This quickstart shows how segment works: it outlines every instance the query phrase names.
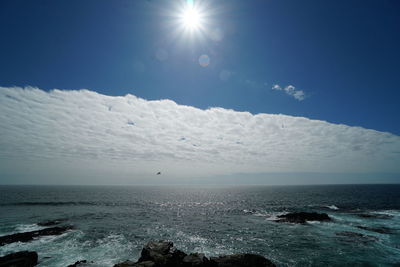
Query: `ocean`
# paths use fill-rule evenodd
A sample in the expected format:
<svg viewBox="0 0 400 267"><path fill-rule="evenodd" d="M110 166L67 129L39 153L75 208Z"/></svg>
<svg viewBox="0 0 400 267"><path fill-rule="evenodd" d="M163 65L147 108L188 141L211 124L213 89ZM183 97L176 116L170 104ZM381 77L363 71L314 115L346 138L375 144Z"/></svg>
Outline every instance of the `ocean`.
<svg viewBox="0 0 400 267"><path fill-rule="evenodd" d="M0 256L23 250L37 251L39 255L40 266L66 266L82 259L94 262L92 266L109 266L128 259L136 260L144 244L151 240L169 240L174 242L175 247L186 252L201 252L209 256L241 252L256 253L264 256L279 266L361 266L392 266L400 263L400 185L326 185L322 186L107 186L0 186L0 235L43 229L36 223L48 220L63 219L63 225L72 225L76 228L59 236L45 236L26 243L16 243L0 246ZM295 224L276 222L277 215L295 211L311 211L327 213L333 220L328 222L308 222L304 224Z"/></svg>

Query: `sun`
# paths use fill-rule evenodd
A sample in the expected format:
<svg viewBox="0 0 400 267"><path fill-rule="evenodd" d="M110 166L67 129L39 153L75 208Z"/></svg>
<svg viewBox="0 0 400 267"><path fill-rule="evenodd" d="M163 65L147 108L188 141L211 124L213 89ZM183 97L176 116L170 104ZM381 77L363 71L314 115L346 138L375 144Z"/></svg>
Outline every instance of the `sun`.
<svg viewBox="0 0 400 267"><path fill-rule="evenodd" d="M203 20L201 12L196 8L196 7L188 5L183 9L180 17L182 25L187 29L190 30L197 30L202 27Z"/></svg>
<svg viewBox="0 0 400 267"><path fill-rule="evenodd" d="M174 1L173 7L166 12L166 16L168 19L168 23L166 24L171 30L170 32L173 40L181 43L189 44L186 42L201 42L201 43L205 42L213 30L209 28L213 26L213 17L215 12L207 1L183 0L178 1Z"/></svg>
<svg viewBox="0 0 400 267"><path fill-rule="evenodd" d="M199 27L200 25L200 21L201 21L199 12L194 8L192 7L187 7L183 12L182 17L182 21L185 27L192 29L195 29Z"/></svg>

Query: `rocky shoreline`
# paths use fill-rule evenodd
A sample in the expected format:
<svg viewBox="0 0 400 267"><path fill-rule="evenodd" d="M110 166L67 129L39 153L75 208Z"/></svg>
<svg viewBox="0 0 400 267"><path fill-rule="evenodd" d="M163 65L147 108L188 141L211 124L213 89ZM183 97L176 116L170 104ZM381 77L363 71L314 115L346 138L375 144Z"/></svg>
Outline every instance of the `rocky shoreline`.
<svg viewBox="0 0 400 267"><path fill-rule="evenodd" d="M3 236L0 237L0 246L16 242L27 242L31 241L35 238L43 236L60 235L64 233L69 230L71 230L74 228L71 226L55 226L57 227L46 228L41 230L19 233Z"/></svg>
<svg viewBox="0 0 400 267"><path fill-rule="evenodd" d="M213 257L207 258L203 253L192 253L188 254L175 248L172 242L166 241L150 241L144 247L141 252L140 259L136 262L129 260L114 265L114 267L196 267L259 267L276 266L270 260L260 255L243 253L241 254L223 255L218 257ZM60 235L75 228L69 225L58 226L67 220L65 219L55 219L57 220L46 221L37 223L38 226L44 226L49 227L39 230L12 234L0 237L0 247L15 242L28 242L33 240L42 236L56 235ZM19 251L21 252L12 253L0 258L0 267L31 267L38 264L38 253L30 251ZM290 213L279 216L277 222L296 223L302 224L309 220L326 221L331 220L327 214L312 213L304 212ZM90 266L91 262L84 260L80 260L71 265L66 266L69 267Z"/></svg>
<svg viewBox="0 0 400 267"><path fill-rule="evenodd" d="M207 258L203 253L186 253L174 247L173 242L160 240L162 241L150 241L142 249L139 259L136 261L127 260L114 265L114 267L259 267L276 266L273 262L266 258L260 255L244 253L218 256ZM75 228L70 225L58 225L64 223L67 219L58 219L54 220L37 223L38 226L47 226L44 229L20 233L16 233L4 236L0 236L0 246L2 246L16 242L29 242L42 236L59 235ZM31 251L20 251L0 257L0 267L31 267L38 264L38 256L37 252ZM295 212L279 215L275 221L278 223L304 224L308 221L313 221L328 222L333 220L326 213L306 212ZM356 240L362 243L372 242L376 240L375 236L354 232L344 231L342 232L337 232L336 236L342 240L348 242ZM392 233L392 229L384 227L369 227L358 225L357 228L375 233L388 234ZM82 259L66 267L79 267L90 266L97 263Z"/></svg>
<svg viewBox="0 0 400 267"><path fill-rule="evenodd" d="M243 253L239 254L224 255L217 257L213 257L207 258L203 253L195 253L187 254L184 252L175 248L172 242L166 241L149 241L143 248L139 260L136 262L129 260L113 265L116 267L274 267L276 265L266 258L260 255ZM28 251L22 251L20 252L12 253L0 258L0 267L32 267L38 265L38 255L36 252ZM71 265L66 266L69 267L78 267L91 266L89 265L94 262L88 262L85 260L80 260Z"/></svg>

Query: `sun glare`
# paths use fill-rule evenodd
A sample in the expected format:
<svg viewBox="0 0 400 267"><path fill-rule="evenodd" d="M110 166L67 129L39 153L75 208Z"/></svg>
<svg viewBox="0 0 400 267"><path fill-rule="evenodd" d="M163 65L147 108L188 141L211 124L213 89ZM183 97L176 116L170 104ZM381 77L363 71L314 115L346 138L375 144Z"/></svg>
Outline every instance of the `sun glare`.
<svg viewBox="0 0 400 267"><path fill-rule="evenodd" d="M185 42L189 41L202 42L206 40L208 35L212 35L212 29L210 29L211 24L210 21L210 7L205 1L203 2L191 0L185 0L187 1L180 0L182 1L175 1L175 6L170 12L168 17L172 18L170 21L170 25L173 30L174 39L180 42Z"/></svg>
<svg viewBox="0 0 400 267"><path fill-rule="evenodd" d="M192 6L188 6L183 10L181 18L183 24L185 28L192 30L195 30L201 27L202 20L200 12L194 7Z"/></svg>

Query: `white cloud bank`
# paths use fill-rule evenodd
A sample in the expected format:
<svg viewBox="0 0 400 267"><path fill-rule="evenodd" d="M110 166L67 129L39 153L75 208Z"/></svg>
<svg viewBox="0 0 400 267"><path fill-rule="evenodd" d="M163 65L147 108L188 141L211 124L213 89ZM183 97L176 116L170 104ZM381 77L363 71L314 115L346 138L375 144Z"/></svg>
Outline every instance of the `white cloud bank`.
<svg viewBox="0 0 400 267"><path fill-rule="evenodd" d="M88 90L72 91L53 90L48 92L33 88L0 88L0 183L9 177L18 180L20 176L32 175L32 184L46 176L61 182L65 179L73 179L76 183L81 175L94 182L111 183L122 175L127 183L131 180L154 176L157 171L163 172L163 178L172 177L186 178L237 173L291 172L348 173L400 173L400 137L392 134L292 116L238 112L221 108L203 110L188 106L179 105L169 100L149 101L130 95L119 97L106 96Z"/></svg>
<svg viewBox="0 0 400 267"><path fill-rule="evenodd" d="M306 96L303 90L297 90L293 85L289 85L283 88L280 85L276 84L272 86L272 90L283 91L288 95L289 95L300 101L304 100Z"/></svg>

